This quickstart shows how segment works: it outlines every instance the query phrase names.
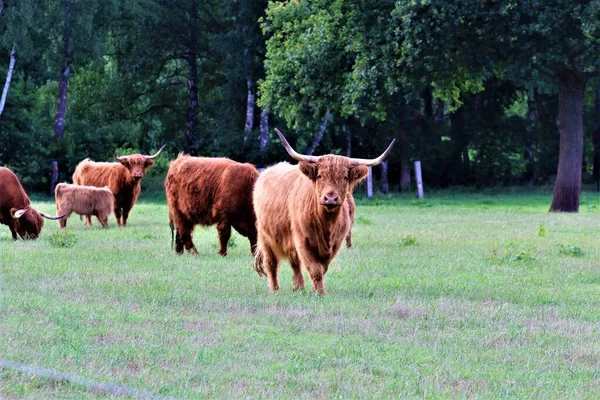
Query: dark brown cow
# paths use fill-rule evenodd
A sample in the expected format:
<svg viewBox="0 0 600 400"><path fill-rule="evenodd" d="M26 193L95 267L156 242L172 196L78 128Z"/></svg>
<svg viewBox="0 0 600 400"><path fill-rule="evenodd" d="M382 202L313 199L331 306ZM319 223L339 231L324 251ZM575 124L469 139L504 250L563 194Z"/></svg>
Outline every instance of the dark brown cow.
<svg viewBox="0 0 600 400"><path fill-rule="evenodd" d="M14 240L17 240L19 236L24 239L37 239L45 222L42 217L55 220L64 217L64 215L55 217L36 210L31 207L30 201L19 180L15 174L9 169L4 167L0 167L0 223L8 225Z"/></svg>
<svg viewBox="0 0 600 400"><path fill-rule="evenodd" d="M114 195L107 187L101 188L91 186L75 185L60 183L55 187L55 197L57 212L58 215L65 214L65 218L59 220L59 226L61 229L66 227L69 216L74 212L80 215L90 216L95 215L103 227L108 227L108 219L114 208Z"/></svg>
<svg viewBox="0 0 600 400"><path fill-rule="evenodd" d="M176 160L172 161L165 180L165 184L171 228L176 230L175 250L180 255L186 248L190 254L198 254L192 240L192 235L195 225L209 226L216 224L220 243L218 253L224 257L227 253L227 245L230 238L232 226L237 232L249 239L253 253L256 245L257 234L252 202L252 190L259 173L253 165L239 163L226 158L216 158L194 157L180 154Z"/></svg>
<svg viewBox="0 0 600 400"><path fill-rule="evenodd" d="M308 272L313 282L313 290L322 295L326 294L324 279L329 265L339 251L351 226L349 194L357 183L367 175L369 166L377 165L387 157L393 145L394 140L380 157L370 160L343 157L335 155L307 156L296 153L281 133L276 130L289 154L301 162L294 166L287 163L280 163L263 171L255 184L254 195L254 207L257 220L258 234L258 243L254 266L259 275L267 275L270 291L275 292L279 289L278 268L280 259L289 259L293 272L293 290L304 289L304 278L301 269L302 265Z"/></svg>
<svg viewBox="0 0 600 400"><path fill-rule="evenodd" d="M129 213L135 204L139 195L141 188L141 181L147 170L154 163L154 159L159 156L165 146L162 146L156 154L152 156L137 154L119 157L115 151L114 157L120 162L95 162L89 159L85 159L78 164L73 175L73 182L78 185L101 187L107 186L115 196L114 211L118 226L126 226ZM91 216L86 215L86 225L91 225Z"/></svg>

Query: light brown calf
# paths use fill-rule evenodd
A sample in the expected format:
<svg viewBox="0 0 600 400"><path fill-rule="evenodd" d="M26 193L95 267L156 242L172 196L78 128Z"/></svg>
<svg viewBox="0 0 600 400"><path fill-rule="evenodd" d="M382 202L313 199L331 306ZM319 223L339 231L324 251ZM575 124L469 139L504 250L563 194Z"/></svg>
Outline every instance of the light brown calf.
<svg viewBox="0 0 600 400"><path fill-rule="evenodd" d="M100 223L104 227L108 227L108 218L113 211L114 207L114 195L108 187L99 188L91 186L74 185L61 183L56 186L55 191L56 207L59 215L67 214L67 217L59 220L59 226L61 229L66 227L68 217L74 212L80 215L85 215L87 220L93 215L97 217Z"/></svg>

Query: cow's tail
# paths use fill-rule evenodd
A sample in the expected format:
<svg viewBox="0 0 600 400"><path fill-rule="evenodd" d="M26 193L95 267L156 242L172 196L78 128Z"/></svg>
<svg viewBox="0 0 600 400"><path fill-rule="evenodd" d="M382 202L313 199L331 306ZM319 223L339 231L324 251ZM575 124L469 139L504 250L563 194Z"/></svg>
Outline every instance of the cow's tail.
<svg viewBox="0 0 600 400"><path fill-rule="evenodd" d="M266 276L266 274L264 270L264 254L260 245L258 245L255 252L253 265L255 269L259 276Z"/></svg>
<svg viewBox="0 0 600 400"><path fill-rule="evenodd" d="M171 232L171 246L172 250L174 248L175 236L175 229L174 224L171 218L169 221L169 225Z"/></svg>

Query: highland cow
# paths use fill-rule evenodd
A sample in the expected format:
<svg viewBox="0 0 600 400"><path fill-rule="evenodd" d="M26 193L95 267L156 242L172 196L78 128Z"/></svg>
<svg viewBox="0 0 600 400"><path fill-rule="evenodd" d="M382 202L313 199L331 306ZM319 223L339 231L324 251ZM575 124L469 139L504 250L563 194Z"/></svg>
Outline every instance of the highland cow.
<svg viewBox="0 0 600 400"><path fill-rule="evenodd" d="M0 223L9 226L13 239L17 240L19 236L23 239L37 239L40 233L44 223L43 217L54 221L65 216L51 216L42 212L38 211L31 207L30 200L16 175L10 170L4 167L0 167Z"/></svg>
<svg viewBox="0 0 600 400"><path fill-rule="evenodd" d="M259 173L253 165L239 163L226 158L216 158L194 157L180 154L177 159L171 162L165 181L165 186L172 230L176 231L175 250L180 255L185 249L192 254L198 253L192 240L192 233L196 225L210 226L216 224L220 246L218 252L222 257L226 255L232 227L243 236L247 237L253 253L256 245L257 235L252 200L252 190Z"/></svg>
<svg viewBox="0 0 600 400"><path fill-rule="evenodd" d="M255 270L262 276L267 275L270 291L275 292L279 290L278 267L281 259L289 259L293 272L293 290L304 289L304 279L301 266L307 270L313 282L313 290L322 295L326 294L324 279L329 265L337 254L351 227L350 204L348 197L355 185L367 175L369 166L377 165L387 157L393 145L394 140L383 154L377 158L370 160L344 157L335 155L313 156L301 155L294 151L280 131L276 130L290 156L299 161L298 165L280 163L265 170L256 181L254 192L254 208L257 220L258 242L254 265Z"/></svg>
<svg viewBox="0 0 600 400"><path fill-rule="evenodd" d="M154 163L154 159L159 156L165 146L162 146L156 154L152 156L148 156L137 154L119 157L115 151L114 157L120 162L94 162L89 159L85 159L78 164L73 175L73 182L78 185L101 187L107 186L113 194L115 199L114 204L114 213L117 220L117 225L125 227L130 212L137 200L141 189L141 181L147 170ZM86 215L86 224L91 226L91 216Z"/></svg>
<svg viewBox="0 0 600 400"><path fill-rule="evenodd" d="M114 195L107 187L101 188L90 186L74 185L63 183L59 183L55 189L55 195L57 214L66 214L65 218L59 220L59 226L61 229L66 227L68 218L73 212L91 218L92 215L96 216L102 227L108 227L108 217L112 214L114 207Z"/></svg>

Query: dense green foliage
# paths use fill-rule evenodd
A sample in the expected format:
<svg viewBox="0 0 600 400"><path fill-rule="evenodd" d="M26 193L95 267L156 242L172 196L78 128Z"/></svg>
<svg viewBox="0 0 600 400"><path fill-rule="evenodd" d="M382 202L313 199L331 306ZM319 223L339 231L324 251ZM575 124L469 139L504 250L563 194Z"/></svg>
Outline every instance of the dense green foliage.
<svg viewBox="0 0 600 400"><path fill-rule="evenodd" d="M409 173L412 160L422 160L425 184L434 187L554 182L559 158L559 135L555 122L559 111L557 70L569 67L568 46L581 48L579 62L587 74L598 70L598 2L487 2L478 7L477 2L413 1L370 0L361 2L312 0L277 2L241 0L94 0L3 0L0 16L0 77L6 77L12 47L16 48L16 62L4 110L0 116L0 163L14 170L30 190L48 190L51 160L58 160L62 180L68 180L76 164L85 157L105 161L116 151L149 153L166 143L169 158L181 151L210 156L226 156L263 165L287 159L277 139L260 153L258 123L261 109L270 112L270 128L281 128L301 152L307 148L326 117L329 123L315 153L351 154L360 158L375 155L394 137L400 140L389 161L390 182L396 187L402 172ZM593 77L586 86L583 107L583 181L591 183L593 174L600 175L593 135L600 125L600 83ZM71 66L63 138L53 138L58 100L59 75L66 64ZM254 128L248 135L244 130L249 81L258 100Z"/></svg>
<svg viewBox="0 0 600 400"><path fill-rule="evenodd" d="M353 250L343 249L327 273L328 296L292 292L292 270L285 262L281 267L281 290L276 296L269 293L266 281L253 270L248 241L235 233L228 257L217 256L218 242L216 228L196 229L195 238L200 256L177 256L172 249L165 202L148 202L145 193L132 212L128 228L118 230L112 217L109 229L86 228L75 214L64 233L57 234L57 223L48 222L37 241L12 241L8 228L0 225L0 358L73 374L100 382L115 383L174 398L486 398L599 398L597 359L600 355L600 251L597 240L599 209L592 193L584 193L579 215L546 213L551 193L519 190L507 193L490 190L477 193L435 192L426 201L415 201L412 196L379 198L369 203L358 198ZM0 398L107 398L82 387L0 368ZM35 200L34 205L47 213L54 210L53 202Z"/></svg>

